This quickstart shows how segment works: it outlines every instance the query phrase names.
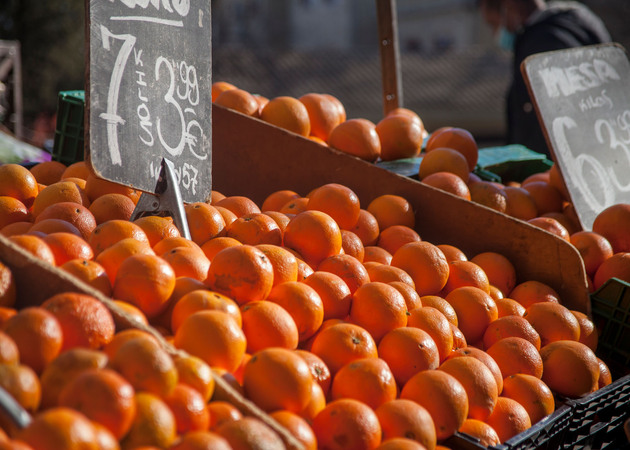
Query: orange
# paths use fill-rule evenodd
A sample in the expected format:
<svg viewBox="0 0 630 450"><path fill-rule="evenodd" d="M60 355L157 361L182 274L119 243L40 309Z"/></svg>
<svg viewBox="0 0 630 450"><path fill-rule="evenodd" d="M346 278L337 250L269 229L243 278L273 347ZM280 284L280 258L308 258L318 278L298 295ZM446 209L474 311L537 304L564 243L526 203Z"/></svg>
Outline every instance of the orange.
<svg viewBox="0 0 630 450"><path fill-rule="evenodd" d="M297 259L291 252L280 246L272 244L260 244L255 247L267 256L273 267L273 286L286 282L293 281L297 281L298 271L298 264Z"/></svg>
<svg viewBox="0 0 630 450"><path fill-rule="evenodd" d="M352 229L358 221L360 210L360 202L358 197L349 187L335 183L330 183L318 187L308 194L308 199L307 210L316 210L324 212L333 218L341 229Z"/></svg>
<svg viewBox="0 0 630 450"><path fill-rule="evenodd" d="M554 219L558 222L568 231L569 235L573 234L581 230L582 228L578 221L574 220L574 217L569 217L568 213L562 212L550 212L542 214L542 217L550 218Z"/></svg>
<svg viewBox="0 0 630 450"><path fill-rule="evenodd" d="M444 315L438 310L428 306L425 306L409 311L407 327L411 327L418 328L428 333L435 343L438 351L440 361L444 361L450 353L453 348L453 336L450 324Z"/></svg>
<svg viewBox="0 0 630 450"><path fill-rule="evenodd" d="M393 256L386 250L380 247L376 246L365 246L364 249L364 257L363 264L374 262L376 263L389 265L391 262Z"/></svg>
<svg viewBox="0 0 630 450"><path fill-rule="evenodd" d="M502 444L509 439L525 431L531 427L531 421L525 408L515 400L507 397L499 397L492 413L485 422L492 427L496 432Z"/></svg>
<svg viewBox="0 0 630 450"><path fill-rule="evenodd" d="M71 293L60 293L49 298L42 303L42 307L52 313L57 319L62 328L63 340L62 351L75 347L84 347L94 349L98 349L110 342L115 332L114 321L112 315L106 306L95 298L87 294Z"/></svg>
<svg viewBox="0 0 630 450"><path fill-rule="evenodd" d="M470 185L469 186L472 201L503 213L507 212L507 197L503 189L498 187L487 181L480 181Z"/></svg>
<svg viewBox="0 0 630 450"><path fill-rule="evenodd" d="M597 358L599 365L600 372L598 379L598 388L600 389L611 384L612 382L612 375L609 368L604 361L599 358Z"/></svg>
<svg viewBox="0 0 630 450"><path fill-rule="evenodd" d="M359 237L353 232L341 229L342 243L342 247L343 253L347 254L354 257L361 262L363 262L365 252L363 243Z"/></svg>
<svg viewBox="0 0 630 450"><path fill-rule="evenodd" d="M55 232L45 236L42 238L51 250L54 256L56 265L61 265L73 259L83 259L90 260L93 258L94 254L89 244L82 238L71 233L63 232Z"/></svg>
<svg viewBox="0 0 630 450"><path fill-rule="evenodd" d="M374 340L368 331L357 325L349 323L338 323L321 330L316 336L312 345L311 351L323 360L333 375L342 367L349 362L359 359L369 357L377 357L377 347Z"/></svg>
<svg viewBox="0 0 630 450"><path fill-rule="evenodd" d="M337 449L374 449L380 444L382 431L377 417L374 411L364 403L351 399L339 399L331 402L316 416L313 422L313 428L320 448Z"/></svg>
<svg viewBox="0 0 630 450"><path fill-rule="evenodd" d="M357 400L375 409L384 403L388 402L395 399L397 395L397 388L396 381L392 372L388 365L383 359L377 358L363 358L351 362L343 366L335 375L332 382L331 395L332 400L336 400L346 398Z"/></svg>
<svg viewBox="0 0 630 450"><path fill-rule="evenodd" d="M232 404L225 401L221 401L213 400L208 403L207 407L210 414L209 430L214 430L224 423L241 419L243 416L239 409Z"/></svg>
<svg viewBox="0 0 630 450"><path fill-rule="evenodd" d="M449 266L444 255L441 250L431 243L421 241L406 244L398 249L392 258L391 265L402 269L409 273L413 279L418 294L422 296L427 295L433 295L439 293L446 284L448 277Z"/></svg>
<svg viewBox="0 0 630 450"><path fill-rule="evenodd" d="M299 98L306 108L309 118L311 127L310 131L310 135L319 138L325 142L334 128L344 120L344 116L339 108L340 103L335 101L328 96L322 94L312 93L307 93Z"/></svg>
<svg viewBox="0 0 630 450"><path fill-rule="evenodd" d="M197 249L202 249L199 245L192 241L181 236L176 237L167 237L161 240L156 244L152 247L156 255L160 256L175 248L180 247L187 247Z"/></svg>
<svg viewBox="0 0 630 450"><path fill-rule="evenodd" d="M258 116L259 104L253 95L246 91L237 88L235 89L228 89L220 93L213 101L214 103L239 112L246 115L256 117Z"/></svg>
<svg viewBox="0 0 630 450"><path fill-rule="evenodd" d="M40 237L28 235L9 236L9 240L38 259L39 259L51 265L55 265L55 258L52 251L46 242Z"/></svg>
<svg viewBox="0 0 630 450"><path fill-rule="evenodd" d="M408 115L398 114L390 114L377 123L375 129L379 137L381 145L381 160L386 161L414 157L418 155L420 151L423 139L423 125L418 120Z"/></svg>
<svg viewBox="0 0 630 450"><path fill-rule="evenodd" d="M109 365L127 379L137 391L147 391L160 396L168 395L173 389L177 382L177 372L172 358L155 340L142 337L134 337L121 344L110 358Z"/></svg>
<svg viewBox="0 0 630 450"><path fill-rule="evenodd" d="M467 342L474 343L478 342L483 336L489 324L498 318L498 314L496 304L492 297L484 291L476 287L470 286L465 286L454 289L444 298L454 309L459 319L458 326L464 335Z"/></svg>
<svg viewBox="0 0 630 450"><path fill-rule="evenodd" d="M175 334L174 345L179 348L201 359L212 367L222 368L230 372L235 370L239 365L245 353L246 347L246 340L245 335L234 319L225 312L209 310L194 313L184 320ZM207 345L207 342L213 342L213 346Z"/></svg>
<svg viewBox="0 0 630 450"><path fill-rule="evenodd" d="M84 239L88 239L93 230L97 225L96 219L90 210L81 204L73 202L59 202L46 207L37 217L34 222L36 224L44 220L51 219L61 219L75 226L80 231L81 235Z"/></svg>
<svg viewBox="0 0 630 450"><path fill-rule="evenodd" d="M207 258L211 261L218 252L223 249L228 247L241 245L243 244L233 238L224 236L220 237L216 237L205 242L201 246L202 251L203 251Z"/></svg>
<svg viewBox="0 0 630 450"><path fill-rule="evenodd" d="M254 201L247 197L241 196L228 196L215 203L213 206L217 207L218 206L223 207L227 209L233 213L238 217L240 217L247 214L260 213L260 208L256 205Z"/></svg>
<svg viewBox="0 0 630 450"><path fill-rule="evenodd" d="M376 244L380 231L377 219L373 214L365 209L361 209L359 213L359 217L354 227L350 230L360 238L364 246L371 246Z"/></svg>
<svg viewBox="0 0 630 450"><path fill-rule="evenodd" d="M430 295L421 297L422 306L435 308L441 312L449 322L456 326L458 325L458 318L456 313L452 306L442 297Z"/></svg>
<svg viewBox="0 0 630 450"><path fill-rule="evenodd" d="M355 293L358 288L370 281L367 270L363 264L355 258L349 255L343 254L329 256L321 262L317 267L318 272L319 271L334 273L344 280L353 294Z"/></svg>
<svg viewBox="0 0 630 450"><path fill-rule="evenodd" d="M7 307L11 307L15 304L16 300L16 282L11 269L0 261L0 306Z"/></svg>
<svg viewBox="0 0 630 450"><path fill-rule="evenodd" d="M270 450L282 450L286 448L280 436L273 431L270 427L260 420L252 417L244 417L238 420L227 422L220 426L215 428L215 432L225 439L232 450L246 450L256 448L264 448Z"/></svg>
<svg viewBox="0 0 630 450"><path fill-rule="evenodd" d="M350 310L350 321L360 326L369 332L377 344L382 337L390 331L396 328L407 326L407 309L405 300L401 293L393 287L385 283L379 282L368 282L357 288L353 295L353 299Z"/></svg>
<svg viewBox="0 0 630 450"><path fill-rule="evenodd" d="M541 340L541 346L545 346L553 341L562 340L573 340L578 341L580 336L580 326L577 319L568 308L558 303L550 302L542 302L533 304L527 308L523 317L530 323L540 336Z"/></svg>
<svg viewBox="0 0 630 450"><path fill-rule="evenodd" d="M407 438L417 442L427 449L434 449L436 445L436 429L432 418L430 414L425 408L410 400L402 399L397 399L381 404L375 411L382 430L382 436L383 442L395 438Z"/></svg>
<svg viewBox="0 0 630 450"><path fill-rule="evenodd" d="M310 399L306 407L300 412L300 416L306 420L310 424L312 424L314 418L325 408L327 402L326 395L321 387L318 382L311 383L311 390Z"/></svg>
<svg viewBox="0 0 630 450"><path fill-rule="evenodd" d="M486 447L494 446L500 444L500 440L496 431L488 424L482 421L474 419L466 419L458 431L479 440L479 445Z"/></svg>
<svg viewBox="0 0 630 450"><path fill-rule="evenodd" d="M322 301L316 290L304 283L293 281L288 281L274 287L266 300L278 304L290 314L294 321L298 329L298 341L302 342L314 335L321 325L324 317L324 309Z"/></svg>
<svg viewBox="0 0 630 450"><path fill-rule="evenodd" d="M619 252L610 257L601 264L597 270L593 278L593 286L595 290L604 285L607 280L614 277L626 282L630 282L630 252Z"/></svg>
<svg viewBox="0 0 630 450"><path fill-rule="evenodd" d="M16 344L11 337L2 331L0 331L0 363L5 364L17 364L19 361L19 353L18 348Z"/></svg>
<svg viewBox="0 0 630 450"><path fill-rule="evenodd" d="M501 339L485 350L497 363L504 378L517 373L522 373L541 378L543 371L543 364L538 349L530 342L520 337L512 336Z"/></svg>
<svg viewBox="0 0 630 450"><path fill-rule="evenodd" d="M62 390L59 397L59 406L71 408L80 412L88 418L105 426L117 439L121 439L129 430L136 412L135 395L134 389L130 383L117 373L108 369L87 369L76 376Z"/></svg>
<svg viewBox="0 0 630 450"><path fill-rule="evenodd" d="M282 206L278 212L286 215L291 218L298 213L306 211L309 200L308 197L300 197L290 200Z"/></svg>
<svg viewBox="0 0 630 450"><path fill-rule="evenodd" d="M83 236L76 226L72 225L71 223L61 219L47 219L36 222L38 223L32 225L27 234L42 236L43 237L49 234L61 232L65 232L82 238Z"/></svg>
<svg viewBox="0 0 630 450"><path fill-rule="evenodd" d="M534 345L538 351L541 346L541 339L539 334L527 320L520 316L514 315L501 317L491 322L483 336L483 346L487 349L500 340L507 337L519 337L528 341Z"/></svg>
<svg viewBox="0 0 630 450"><path fill-rule="evenodd" d="M121 448L126 449L141 448L142 446L162 448L167 448L176 441L176 424L174 415L166 403L160 397L148 392L139 392L135 394L136 409L136 413L130 430L121 442Z"/></svg>
<svg viewBox="0 0 630 450"><path fill-rule="evenodd" d="M92 248L96 257L103 251L117 242L126 238L133 238L139 241L149 243L148 238L140 226L124 220L110 220L97 226L89 237L88 242Z"/></svg>
<svg viewBox="0 0 630 450"><path fill-rule="evenodd" d="M489 285L489 293L492 298L496 301L504 298L502 291L495 286L491 285Z"/></svg>
<svg viewBox="0 0 630 450"><path fill-rule="evenodd" d="M564 182L563 177L559 169L557 164L553 164L551 168L549 169L548 173L549 177L548 181L550 185L557 189L561 194L564 200L570 200L570 195L568 191Z"/></svg>
<svg viewBox="0 0 630 450"><path fill-rule="evenodd" d="M394 438L383 440L376 450L424 450L427 448L416 441L407 438L397 437L399 438Z"/></svg>
<svg viewBox="0 0 630 450"><path fill-rule="evenodd" d="M90 173L86 180L85 192L90 202L103 195L110 193L117 193L130 197L136 204L140 196L140 193L132 188L97 177L93 174Z"/></svg>
<svg viewBox="0 0 630 450"><path fill-rule="evenodd" d="M373 162L377 160L381 153L381 143L374 123L364 118L356 118L344 121L340 123L333 129L328 138L327 142L329 146L344 153L354 156L369 162Z"/></svg>
<svg viewBox="0 0 630 450"><path fill-rule="evenodd" d="M467 261L468 259L465 253L458 248L454 246L446 244L440 244L436 246L444 253L446 258L449 263L453 261Z"/></svg>
<svg viewBox="0 0 630 450"><path fill-rule="evenodd" d="M302 197L294 191L290 190L279 190L273 192L266 197L262 204L261 208L260 208L262 212L274 211L278 211L288 202L292 200Z"/></svg>
<svg viewBox="0 0 630 450"><path fill-rule="evenodd" d="M478 146L472 134L467 130L455 127L444 127L435 131L427 141L425 150L428 154L438 148L445 147L453 149L462 154L466 159L469 168L469 172L473 171L477 163L478 157Z"/></svg>
<svg viewBox="0 0 630 450"><path fill-rule="evenodd" d="M175 304L172 311L170 327L173 333L176 333L183 321L193 313L204 310L215 310L224 312L232 317L240 327L242 322L240 310L238 304L233 300L219 293L203 289L195 289L183 295Z"/></svg>
<svg viewBox="0 0 630 450"><path fill-rule="evenodd" d="M468 414L468 397L463 385L453 376L441 370L424 370L415 375L404 385L399 398L413 401L427 410L434 421L437 441L442 441L453 435L462 425Z"/></svg>
<svg viewBox="0 0 630 450"><path fill-rule="evenodd" d="M119 300L113 300L112 310L115 314L114 321L118 330L126 329L131 326L137 326L137 324L149 325L148 319L140 309L130 304L130 303ZM119 316L124 315L124 318Z"/></svg>
<svg viewBox="0 0 630 450"><path fill-rule="evenodd" d="M168 450L203 450L211 448L217 450L230 450L231 448L228 442L222 437L214 432L206 431L193 431L185 434L178 439Z"/></svg>
<svg viewBox="0 0 630 450"><path fill-rule="evenodd" d="M269 100L262 109L259 117L264 121L276 126L287 130L305 137L309 137L311 130L311 126L308 111L305 105L297 99L289 96L280 96Z"/></svg>
<svg viewBox="0 0 630 450"><path fill-rule="evenodd" d="M243 386L247 397L267 412L283 409L297 413L306 407L310 399L311 385L314 382L308 365L301 357L291 350L282 348L267 348L254 353L245 366L243 381Z"/></svg>
<svg viewBox="0 0 630 450"><path fill-rule="evenodd" d="M324 320L318 331L310 338L304 342L300 343L299 348L303 350L312 351L312 345L314 341L321 332L327 328L333 325L341 323L350 323L346 320L344 320L337 318L333 318ZM364 331L366 330L361 329Z"/></svg>
<svg viewBox="0 0 630 450"><path fill-rule="evenodd" d="M286 228L286 225L289 223L290 219L287 215L278 211L265 211L264 214L265 214L273 219L276 223L280 229L283 235Z"/></svg>
<svg viewBox="0 0 630 450"><path fill-rule="evenodd" d="M424 177L421 182L425 184L450 193L467 200L471 200L470 190L462 178L456 174L444 171L445 172L434 172Z"/></svg>
<svg viewBox="0 0 630 450"><path fill-rule="evenodd" d="M402 107L398 107L391 110L387 113L387 116L398 115L402 115L413 118L414 120L422 126L423 132L423 138L427 134L423 124L422 120L418 114L412 110L407 108Z"/></svg>
<svg viewBox="0 0 630 450"><path fill-rule="evenodd" d="M466 286L474 286L488 293L490 284L487 276L484 270L478 265L471 261L453 261L449 263L449 276L447 282L442 291L442 295L446 295L456 288Z"/></svg>
<svg viewBox="0 0 630 450"><path fill-rule="evenodd" d="M149 254L136 254L125 259L119 266L113 286L113 293L115 298L126 301L140 308L147 318L154 317L165 309L168 300L174 289L176 276L174 271L168 262L157 256Z"/></svg>
<svg viewBox="0 0 630 450"><path fill-rule="evenodd" d="M78 161L69 165L68 165L62 174L61 179L70 178L78 178L86 180L88 175L91 173L90 169L86 161Z"/></svg>
<svg viewBox="0 0 630 450"><path fill-rule="evenodd" d="M557 220L553 218L549 217L536 217L527 221L530 224L540 228L553 234L567 241L570 241L570 234L568 230Z"/></svg>
<svg viewBox="0 0 630 450"><path fill-rule="evenodd" d="M175 355L174 361L178 374L178 382L188 386L199 392L206 403L210 400L215 388L215 381L213 377L212 369L204 361L197 357L190 355Z"/></svg>
<svg viewBox="0 0 630 450"><path fill-rule="evenodd" d="M331 101L336 106L338 114L339 114L340 122L344 122L347 118L346 113L344 106L340 100L336 97L330 94L326 93L322 94L322 95Z"/></svg>
<svg viewBox="0 0 630 450"><path fill-rule="evenodd" d="M328 394L332 380L330 371L324 361L312 352L305 350L299 349L294 351L306 362L308 366L314 381L321 387L322 391L325 396Z"/></svg>
<svg viewBox="0 0 630 450"><path fill-rule="evenodd" d="M505 213L518 219L526 221L534 218L539 215L537 207L532 197L528 191L521 187L511 186L507 186L502 189L507 199L507 203Z"/></svg>
<svg viewBox="0 0 630 450"><path fill-rule="evenodd" d="M408 243L422 241L418 233L410 227L403 225L392 225L381 230L377 243L379 247L383 248L393 255L399 248Z"/></svg>
<svg viewBox="0 0 630 450"><path fill-rule="evenodd" d="M349 314L352 298L352 294L349 287L342 278L333 273L322 271L316 271L302 282L311 287L319 294L323 307L323 320L334 318L343 319Z"/></svg>
<svg viewBox="0 0 630 450"><path fill-rule="evenodd" d="M425 153L420 163L418 175L419 179L421 180L430 175L439 172L448 172L454 174L463 180L468 178L470 170L466 159L462 154L451 148L441 147L443 148L436 148L429 152Z"/></svg>
<svg viewBox="0 0 630 450"><path fill-rule="evenodd" d="M220 213L224 221L226 226L228 225L238 218L238 217L235 213L223 206L214 205L215 209Z"/></svg>
<svg viewBox="0 0 630 450"><path fill-rule="evenodd" d="M21 221L17 222L13 222L6 225L0 229L0 234L6 237L10 237L12 236L25 234L29 231L32 226L32 222Z"/></svg>
<svg viewBox="0 0 630 450"><path fill-rule="evenodd" d="M203 431L208 429L209 423L209 413L206 407L206 402L200 393L191 387L180 383L163 399L174 414L175 418L177 433L182 434L192 431Z"/></svg>
<svg viewBox="0 0 630 450"><path fill-rule="evenodd" d="M288 431L304 446L304 450L317 450L317 441L314 433L311 427L307 421L295 413L285 410L281 410L270 413L270 417L276 421Z"/></svg>
<svg viewBox="0 0 630 450"><path fill-rule="evenodd" d="M89 205L89 210L93 215L98 225L108 220L118 219L123 220L128 220L130 219L135 208L135 204L133 200L123 194L109 193L98 197Z"/></svg>
<svg viewBox="0 0 630 450"><path fill-rule="evenodd" d="M151 247L155 246L161 240L168 237L179 237L180 233L173 221L172 217L150 216L144 216L135 220L134 223L142 228L149 240L149 243Z"/></svg>
<svg viewBox="0 0 630 450"><path fill-rule="evenodd" d="M571 310L571 313L575 316L578 321L580 328L579 338L579 342L580 342L588 346L591 350L595 352L597 348L598 344L598 331L595 326L592 320L585 314L579 311Z"/></svg>
<svg viewBox="0 0 630 450"><path fill-rule="evenodd" d="M17 222L30 222L30 214L26 206L18 200L12 197L4 196L0 196L0 227L3 228Z"/></svg>
<svg viewBox="0 0 630 450"><path fill-rule="evenodd" d="M282 232L277 224L270 216L260 213L253 213L244 215L238 218L226 227L226 235L235 239L244 244L253 245L264 244L281 245L282 241Z"/></svg>
<svg viewBox="0 0 630 450"><path fill-rule="evenodd" d="M630 252L630 234L628 231L630 224L630 204L626 203L620 203L608 207L599 213L593 222L592 231L605 237L611 244L614 253L625 252Z"/></svg>
<svg viewBox="0 0 630 450"><path fill-rule="evenodd" d="M269 259L264 253L253 246L247 245L224 248L214 256L208 272L206 283L210 288L235 300L241 305L251 301L264 300L268 295L273 285L273 267Z"/></svg>
<svg viewBox="0 0 630 450"><path fill-rule="evenodd" d="M219 211L215 207L203 202L197 202L185 205L185 211L191 238L192 241L199 245L216 236L224 230L225 226L225 222Z"/></svg>
<svg viewBox="0 0 630 450"><path fill-rule="evenodd" d="M526 309L534 303L543 302L550 302L559 303L559 295L552 287L544 283L534 280L529 280L518 284L514 288L508 295L508 297L518 302Z"/></svg>
<svg viewBox="0 0 630 450"><path fill-rule="evenodd" d="M587 231L580 231L570 235L570 241L576 248L582 257L587 275L593 277L601 264L607 259L613 256L612 246L607 239L598 233Z"/></svg>
<svg viewBox="0 0 630 450"><path fill-rule="evenodd" d="M548 170L544 172L541 172L535 173L525 178L521 183L521 185L524 185L534 181L543 181L548 183L550 178Z"/></svg>
<svg viewBox="0 0 630 450"><path fill-rule="evenodd" d="M389 366L397 383L401 388L412 376L421 371L431 369L435 369L439 366L440 358L436 344L430 335L420 328L408 327L393 329L385 335L378 344L378 354Z"/></svg>
<svg viewBox="0 0 630 450"><path fill-rule="evenodd" d="M476 347L468 346L455 349L449 354L448 359L460 357L472 357L477 359L483 363L491 372L494 377L497 384L497 391L500 396L503 388L503 376L497 362L486 352Z"/></svg>
<svg viewBox="0 0 630 450"><path fill-rule="evenodd" d="M30 169L32 175L34 176L38 183L45 185L50 185L57 182L61 179L62 175L66 169L66 167L63 163L56 161L46 161L37 164Z"/></svg>
<svg viewBox="0 0 630 450"><path fill-rule="evenodd" d="M505 378L504 383L504 390L502 396L515 400L525 408L530 418L532 425L538 422L545 417L553 413L555 408L555 403L553 393L545 383L540 379L531 375L525 374L514 374Z"/></svg>
<svg viewBox="0 0 630 450"><path fill-rule="evenodd" d="M411 205L403 196L388 194L384 194L375 198L368 204L367 211L375 217L378 223L379 230L383 230L394 225L403 225L413 229L415 225L415 215Z"/></svg>
<svg viewBox="0 0 630 450"><path fill-rule="evenodd" d="M18 432L17 439L35 449L47 450L64 449L76 449L97 450L96 433L90 421L81 413L68 408L60 407L46 410L34 416L30 424Z"/></svg>
<svg viewBox="0 0 630 450"><path fill-rule="evenodd" d="M516 301L510 298L500 298L494 300L497 306L498 314L499 318L511 315L523 316L526 310L525 307Z"/></svg>
<svg viewBox="0 0 630 450"><path fill-rule="evenodd" d="M522 185L522 188L526 190L530 195L536 206L539 216L549 212L558 212L562 211L562 204L563 200L562 195L557 189L547 182L543 181L533 181Z"/></svg>
<svg viewBox="0 0 630 450"><path fill-rule="evenodd" d="M128 341L136 338L152 340L157 343L157 340L154 335L147 331L145 331L135 328L130 328L117 332L109 343L103 348L103 352L111 359L122 345Z"/></svg>
<svg viewBox="0 0 630 450"><path fill-rule="evenodd" d="M460 357L448 359L442 363L438 369L451 375L457 379L463 386L467 394L469 407L468 412L468 418L478 419L483 421L490 415L496 403L498 395L498 388L494 376L489 368L482 362L476 358L468 357Z"/></svg>
<svg viewBox="0 0 630 450"><path fill-rule="evenodd" d="M211 93L212 101L214 102L219 95L223 92L227 90L234 89L237 87L230 83L223 81L216 81L212 83L211 89Z"/></svg>
<svg viewBox="0 0 630 450"><path fill-rule="evenodd" d="M207 277L208 270L210 265L210 261L203 252L198 249L186 247L174 248L161 256L171 267L174 271L176 278L185 277L196 279L203 282Z"/></svg>
<svg viewBox="0 0 630 450"><path fill-rule="evenodd" d="M21 310L6 321L3 330L14 341L18 348L21 363L27 365L39 375L50 362L54 360L61 351L63 340L62 328L56 317L43 307L28 307Z"/></svg>
<svg viewBox="0 0 630 450"><path fill-rule="evenodd" d="M314 272L313 268L301 259L297 259L298 265L298 276L297 281L303 281L307 278Z"/></svg>
<svg viewBox="0 0 630 450"><path fill-rule="evenodd" d="M115 243L96 256L95 261L103 267L107 275L112 286L113 287L119 268L123 261L129 257L136 254L147 254L154 255L153 251L150 247L148 243L131 238L125 238Z"/></svg>
<svg viewBox="0 0 630 450"><path fill-rule="evenodd" d="M413 286L407 283L399 281L394 281L386 283L393 287L401 293L405 302L407 311L411 311L417 308L422 307L422 303L420 297Z"/></svg>
<svg viewBox="0 0 630 450"><path fill-rule="evenodd" d="M18 200L28 208L32 205L35 198L39 194L38 182L33 174L26 168L18 164L4 164L0 166L0 196L7 196Z"/></svg>
<svg viewBox="0 0 630 450"><path fill-rule="evenodd" d="M16 363L12 364L0 363L0 387L11 397L23 408L30 413L35 413L39 408L41 397L41 389L40 382L35 372L28 366Z"/></svg>
<svg viewBox="0 0 630 450"><path fill-rule="evenodd" d="M243 331L247 339L247 352L252 353L270 347L279 347L291 349L296 349L299 341L299 331L296 323L291 314L280 305L270 301L253 301L242 306L241 310L243 326L242 324Z"/></svg>
<svg viewBox="0 0 630 450"><path fill-rule="evenodd" d="M514 265L504 255L494 252L483 252L474 256L471 261L479 266L485 273L490 284L497 287L505 297L512 292L516 284L516 271Z"/></svg>
<svg viewBox="0 0 630 450"><path fill-rule="evenodd" d="M302 212L293 217L287 226L284 233L284 245L298 252L310 266L316 266L327 257L339 254L342 247L342 241L340 229L334 219L324 212L311 210Z"/></svg>
<svg viewBox="0 0 630 450"><path fill-rule="evenodd" d="M542 379L552 391L570 398L576 398L594 391L598 388L599 364L593 351L585 345L576 341L560 340L551 343L541 348L540 353L543 364L543 372Z"/></svg>

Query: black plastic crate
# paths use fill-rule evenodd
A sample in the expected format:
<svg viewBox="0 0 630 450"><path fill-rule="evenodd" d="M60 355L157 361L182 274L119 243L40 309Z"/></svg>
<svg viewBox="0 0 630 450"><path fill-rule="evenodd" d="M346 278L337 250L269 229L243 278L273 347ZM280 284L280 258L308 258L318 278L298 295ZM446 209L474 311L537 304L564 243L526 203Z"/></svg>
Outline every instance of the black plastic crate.
<svg viewBox="0 0 630 450"><path fill-rule="evenodd" d="M67 165L84 160L84 118L85 92L77 90L75 91L63 91L59 93L58 102L57 118L53 148L52 159L63 163Z"/></svg>
<svg viewBox="0 0 630 450"><path fill-rule="evenodd" d="M555 450L563 448L565 437L572 423L573 408L565 404L560 406L550 415L544 418L527 430L501 444L489 448L495 450L510 450L514 449L523 450Z"/></svg>

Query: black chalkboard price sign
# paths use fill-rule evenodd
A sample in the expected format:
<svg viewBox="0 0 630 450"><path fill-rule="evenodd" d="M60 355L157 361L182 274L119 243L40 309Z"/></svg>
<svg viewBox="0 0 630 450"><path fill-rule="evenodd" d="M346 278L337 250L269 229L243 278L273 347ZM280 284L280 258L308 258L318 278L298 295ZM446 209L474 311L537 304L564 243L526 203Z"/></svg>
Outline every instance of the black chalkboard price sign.
<svg viewBox="0 0 630 450"><path fill-rule="evenodd" d="M559 168L583 228L589 231L597 214L610 205L618 203L630 203L630 64L624 48L615 43L542 53L530 56L523 63L521 68L537 111L538 117L551 149L553 157Z"/></svg>
<svg viewBox="0 0 630 450"><path fill-rule="evenodd" d="M87 114L89 123L87 159L98 176L148 192L154 192L164 158L172 162L183 202L203 201L211 190L211 0L87 0L87 29L89 48L86 96Z"/></svg>

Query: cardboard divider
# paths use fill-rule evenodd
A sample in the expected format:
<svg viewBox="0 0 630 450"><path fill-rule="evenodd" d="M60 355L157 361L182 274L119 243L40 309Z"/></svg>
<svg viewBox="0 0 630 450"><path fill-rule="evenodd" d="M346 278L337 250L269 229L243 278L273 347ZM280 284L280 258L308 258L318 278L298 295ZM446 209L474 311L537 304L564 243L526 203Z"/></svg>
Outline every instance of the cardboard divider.
<svg viewBox="0 0 630 450"><path fill-rule="evenodd" d="M66 272L34 257L5 237L0 234L0 261L10 268L15 280L18 297L17 308L40 305L48 298L61 292L77 292L91 295L100 301L109 309L113 316L118 328L137 328L147 332L154 336L166 351L173 356L186 354L187 353L174 347L155 329L137 321L114 303L112 299L107 297L87 284ZM245 398L233 388L219 375L212 370L215 386L215 396L236 406L243 414L254 417L262 421L280 435L288 449L296 450L305 448L289 432L253 403Z"/></svg>
<svg viewBox="0 0 630 450"><path fill-rule="evenodd" d="M363 209L376 197L383 194L396 194L405 197L413 206L416 217L416 230L423 240L436 244L449 244L460 248L470 258L479 252L490 251L501 253L513 263L517 271L517 282L536 280L548 284L558 292L564 305L590 315L590 304L583 262L577 250L568 242L550 233L507 215L386 170L364 161L266 123L220 106L213 105L213 189L227 195L246 195L260 205L269 194L277 190L290 189L304 196L314 188L332 182L346 185L358 195Z"/></svg>

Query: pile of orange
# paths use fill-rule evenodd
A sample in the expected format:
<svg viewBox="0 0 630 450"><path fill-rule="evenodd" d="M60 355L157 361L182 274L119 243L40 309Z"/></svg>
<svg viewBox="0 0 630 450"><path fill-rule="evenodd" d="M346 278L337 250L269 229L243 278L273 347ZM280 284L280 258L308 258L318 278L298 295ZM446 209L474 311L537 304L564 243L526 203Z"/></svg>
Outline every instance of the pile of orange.
<svg viewBox="0 0 630 450"><path fill-rule="evenodd" d="M554 411L553 393L572 398L584 395L612 382L606 365L594 355L598 333L586 315L566 309L554 289L536 280L521 280L508 258L492 251L470 256L453 246L429 244L414 230L416 214L406 198L384 194L364 204L348 186L327 183L304 195L291 191L272 192L260 207L248 198L213 192L213 202L185 205L192 239L182 238L170 218L152 217L130 222L126 199L137 203L137 192L93 177L81 162L63 169L56 163L42 163L29 171L13 164L0 167L1 234L36 256L73 274L113 299L134 319L151 325L171 343L191 356L176 358L165 351L154 337L138 330L117 328L107 308L91 297L65 293L48 299L41 307L11 310L19 299L9 269L0 266L0 298L3 308L0 369L23 381L11 394L36 416L23 432L3 427L8 437L38 448L73 448L64 439L98 440L103 448L151 446L161 448L193 448L209 441L214 448L242 448L264 439L269 448L283 448L278 436L264 424L215 399L212 370L274 418L308 448L417 448L410 440L432 449L459 430L480 438L487 445L503 442ZM628 234L617 236L615 242L628 242Z"/></svg>

